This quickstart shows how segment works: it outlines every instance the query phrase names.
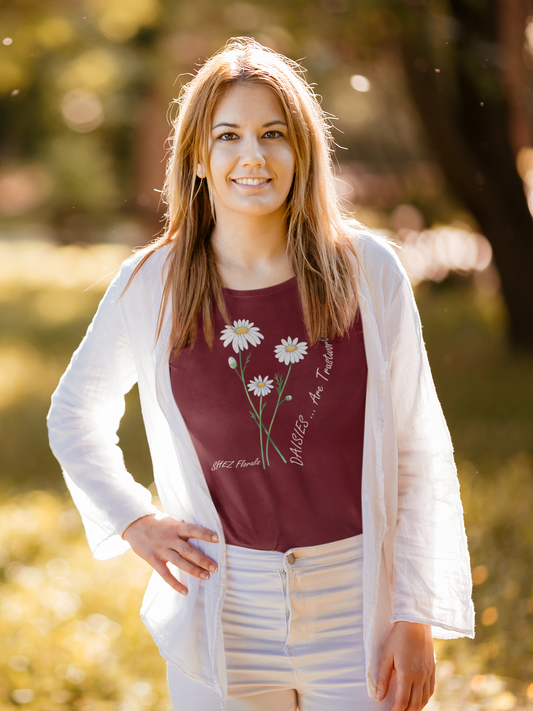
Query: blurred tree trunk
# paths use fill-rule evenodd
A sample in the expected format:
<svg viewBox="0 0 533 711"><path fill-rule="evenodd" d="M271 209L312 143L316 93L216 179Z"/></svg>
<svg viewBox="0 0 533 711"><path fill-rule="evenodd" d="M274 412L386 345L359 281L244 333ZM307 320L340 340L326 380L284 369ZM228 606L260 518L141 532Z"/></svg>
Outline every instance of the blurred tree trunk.
<svg viewBox="0 0 533 711"><path fill-rule="evenodd" d="M516 347L533 352L533 220L528 206L523 183L516 166L516 152L522 142L529 142L529 126L520 110L523 103L514 71L521 61L527 15L530 9L528 0L449 0L448 28L437 39L431 25L432 18L423 0L402 0L398 7L403 26L401 45L408 84L423 124L452 190L477 220L481 229L492 245L495 263L500 273L502 292L509 312L511 341ZM514 83L505 82L510 73L515 77Z"/></svg>
<svg viewBox="0 0 533 711"><path fill-rule="evenodd" d="M139 118L136 134L136 155L135 168L136 210L150 236L150 240L160 233L163 228L163 217L166 207L162 200L161 192L165 176L165 162L166 144L170 131L170 127L166 120L166 110L167 104L162 98L157 90L152 88L147 90L140 102L139 111Z"/></svg>

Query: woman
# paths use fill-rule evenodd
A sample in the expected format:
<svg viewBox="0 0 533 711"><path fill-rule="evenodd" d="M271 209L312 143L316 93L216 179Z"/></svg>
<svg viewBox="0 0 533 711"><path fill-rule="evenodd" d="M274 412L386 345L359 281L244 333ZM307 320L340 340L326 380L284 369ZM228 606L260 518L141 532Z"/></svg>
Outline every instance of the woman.
<svg viewBox="0 0 533 711"><path fill-rule="evenodd" d="M326 711L380 706L395 711L420 711L435 688L432 637L474 636L468 554L451 442L429 371L416 307L407 277L391 248L342 214L334 190L330 158L331 137L325 117L297 65L246 38L233 40L203 66L182 93L166 180L168 218L164 236L126 261L104 297L93 322L55 392L48 420L51 444L82 517L94 556L104 560L130 547L154 567L141 614L168 664L169 687L175 710L237 710ZM133 481L125 468L115 433L124 410L124 395L137 381L163 514L151 504L149 492Z"/></svg>

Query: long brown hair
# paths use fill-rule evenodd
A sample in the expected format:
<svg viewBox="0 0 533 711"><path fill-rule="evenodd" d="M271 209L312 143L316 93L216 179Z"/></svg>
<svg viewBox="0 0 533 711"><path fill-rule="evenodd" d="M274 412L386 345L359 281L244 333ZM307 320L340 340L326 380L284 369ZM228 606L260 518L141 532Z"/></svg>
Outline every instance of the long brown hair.
<svg viewBox="0 0 533 711"><path fill-rule="evenodd" d="M333 143L329 121L310 85L304 79L300 65L248 38L233 38L204 64L190 82L183 87L177 100L178 114L171 135L171 151L168 160L163 194L167 207L165 232L146 249L128 284L155 250L169 244L162 300L157 327L157 339L161 333L164 314L170 299L172 307L171 345L177 353L183 348L194 345L200 309L202 313L205 338L211 348L214 341L213 294L224 317L229 320L223 297L222 286L211 244L214 216L209 190L210 176L208 154L208 141L213 113L219 100L234 84L261 83L274 91L283 107L296 163L295 178L288 197L286 213L288 254L298 282L308 339L312 344L323 338L343 337L353 321L357 307L357 266L359 262L355 234L360 224L343 213L335 190L331 158ZM206 167L206 179L200 179L197 175L198 163Z"/></svg>

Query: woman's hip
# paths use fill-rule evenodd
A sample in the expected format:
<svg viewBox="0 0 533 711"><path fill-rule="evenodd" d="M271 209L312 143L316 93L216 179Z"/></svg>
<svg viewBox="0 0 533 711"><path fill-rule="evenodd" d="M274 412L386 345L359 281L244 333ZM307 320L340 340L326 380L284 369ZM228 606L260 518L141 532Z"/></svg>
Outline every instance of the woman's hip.
<svg viewBox="0 0 533 711"><path fill-rule="evenodd" d="M329 711L332 707L344 711L353 708L373 711L375 702L367 696L363 636L362 585L363 550L362 535L319 546L291 549L284 553L227 546L227 584L222 619L228 686L228 711L270 711L274 709L309 711ZM184 711L215 709L215 692L187 679L176 668L169 664L169 683L172 699L190 698L192 704L183 706ZM390 709L392 702L377 704L378 711Z"/></svg>
<svg viewBox="0 0 533 711"><path fill-rule="evenodd" d="M286 552L258 551L231 546L227 546L227 585L222 620L228 670L236 665L241 669L254 660L260 666L286 670L290 675L297 671L301 677L320 668L330 674L339 666L352 677L356 666L358 679L364 682L362 591L362 535L312 547L293 548ZM346 668L346 653L350 660L350 672Z"/></svg>

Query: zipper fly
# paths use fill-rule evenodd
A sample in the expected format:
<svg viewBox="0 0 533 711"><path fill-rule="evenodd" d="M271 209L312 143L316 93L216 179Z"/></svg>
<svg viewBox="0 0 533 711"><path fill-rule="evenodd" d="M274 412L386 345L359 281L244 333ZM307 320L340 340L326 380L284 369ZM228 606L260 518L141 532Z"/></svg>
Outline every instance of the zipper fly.
<svg viewBox="0 0 533 711"><path fill-rule="evenodd" d="M281 570L280 573L282 583L282 587L285 607L286 629L286 639L285 646L287 646L288 641L290 633L290 609L288 593L287 584L287 573L285 570Z"/></svg>

